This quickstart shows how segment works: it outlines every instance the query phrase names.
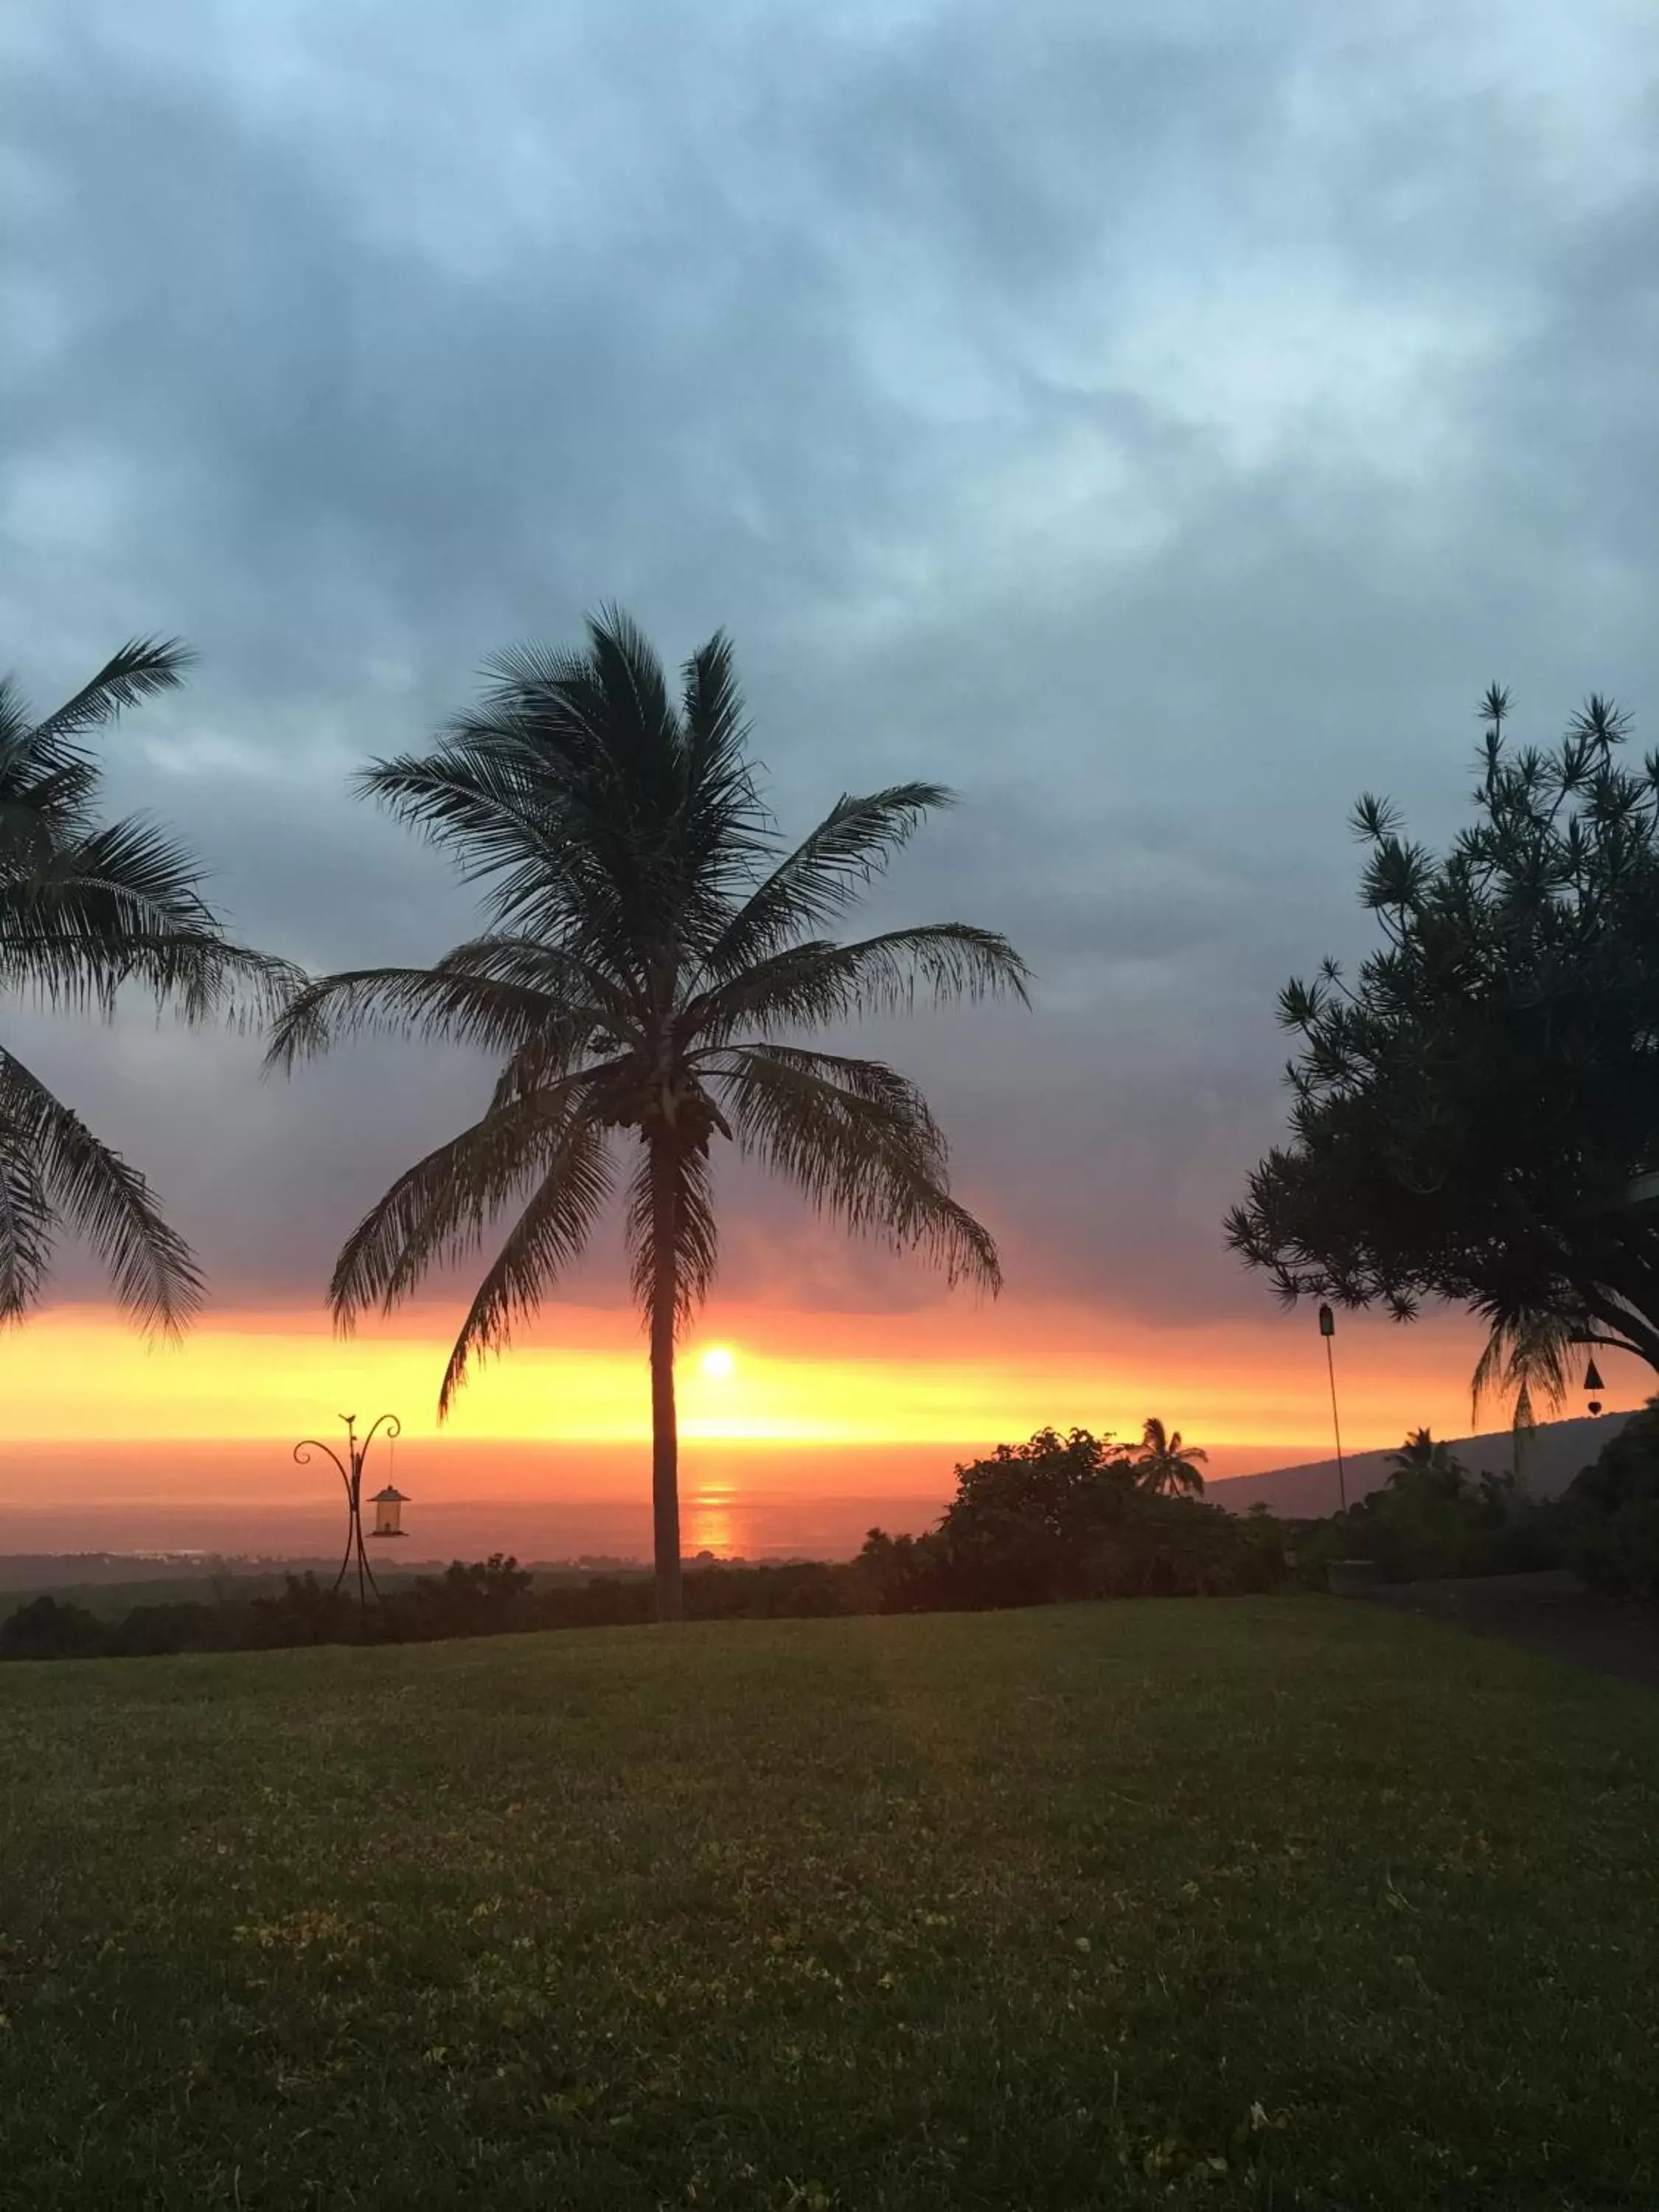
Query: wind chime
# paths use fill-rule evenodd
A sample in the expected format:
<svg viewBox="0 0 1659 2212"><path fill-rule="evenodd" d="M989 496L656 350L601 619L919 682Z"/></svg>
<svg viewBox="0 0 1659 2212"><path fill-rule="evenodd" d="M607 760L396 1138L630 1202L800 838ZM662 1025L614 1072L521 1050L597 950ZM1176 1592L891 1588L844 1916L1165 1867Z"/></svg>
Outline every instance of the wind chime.
<svg viewBox="0 0 1659 2212"><path fill-rule="evenodd" d="M1589 1414L1598 1417L1603 1409L1601 1396L1605 1387L1593 1358L1589 1360L1583 1387L1587 1394L1591 1394L1588 1407Z"/></svg>

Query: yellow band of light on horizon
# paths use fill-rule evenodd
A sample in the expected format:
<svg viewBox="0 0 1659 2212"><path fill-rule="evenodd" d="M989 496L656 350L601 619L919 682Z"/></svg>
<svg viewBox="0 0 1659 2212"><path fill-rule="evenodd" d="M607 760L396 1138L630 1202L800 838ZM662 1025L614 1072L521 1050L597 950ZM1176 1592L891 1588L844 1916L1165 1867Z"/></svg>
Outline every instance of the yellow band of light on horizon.
<svg viewBox="0 0 1659 2212"><path fill-rule="evenodd" d="M685 1438L809 1444L917 1443L975 1437L1017 1440L1048 1424L1136 1431L1153 1412L1197 1442L1323 1443L1329 1433L1323 1359L1273 1324L1200 1331L1104 1326L1091 1316L968 1316L958 1329L934 1317L763 1315L725 1311L690 1335L679 1365L680 1427ZM336 1339L324 1320L290 1314L216 1316L178 1346L150 1346L106 1309L62 1307L0 1337L0 1373L10 1441L289 1437L333 1432L338 1413L397 1412L410 1437L448 1433L459 1439L625 1443L648 1435L649 1402L645 1346L628 1314L556 1313L542 1338L483 1364L440 1432L434 1400L449 1346L429 1315L411 1332ZM1392 1442L1419 1421L1454 1435L1467 1415L1469 1349L1462 1336L1413 1340L1396 1330L1349 1342L1343 1423L1352 1441ZM700 1352L714 1341L733 1348L730 1373L708 1372Z"/></svg>

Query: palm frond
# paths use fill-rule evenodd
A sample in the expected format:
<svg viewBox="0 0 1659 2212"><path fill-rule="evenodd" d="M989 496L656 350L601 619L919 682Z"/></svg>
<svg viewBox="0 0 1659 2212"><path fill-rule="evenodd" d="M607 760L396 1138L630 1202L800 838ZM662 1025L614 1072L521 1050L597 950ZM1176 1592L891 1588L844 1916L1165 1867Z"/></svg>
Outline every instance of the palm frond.
<svg viewBox="0 0 1659 2212"><path fill-rule="evenodd" d="M804 1047L768 1042L741 1048L725 1048L707 1057L708 1072L716 1079L728 1067L740 1073L747 1057L757 1054L766 1064L842 1090L909 1130L937 1173L943 1175L949 1158L945 1137L919 1085L887 1064L863 1057L845 1055Z"/></svg>
<svg viewBox="0 0 1659 2212"><path fill-rule="evenodd" d="M1525 1393L1529 1403L1535 1395L1551 1407L1559 1407L1571 1391L1573 1352L1594 1326L1586 1312L1565 1303L1551 1310L1524 1308L1491 1313L1489 1336L1471 1376L1472 1419L1478 1419L1483 1402L1492 1396Z"/></svg>
<svg viewBox="0 0 1659 2212"><path fill-rule="evenodd" d="M186 849L143 817L128 817L64 843L51 842L36 865L0 878L0 987L25 991L52 1006L97 1004L108 1012L122 984L137 983L189 1020L200 1021L227 1012L236 1021L264 1018L299 980L293 964L231 943L198 888L198 871Z"/></svg>
<svg viewBox="0 0 1659 2212"><path fill-rule="evenodd" d="M33 1122L27 1119L20 1126L0 1109L0 1326L19 1320L39 1302L50 1275L54 1217L33 1139Z"/></svg>
<svg viewBox="0 0 1659 2212"><path fill-rule="evenodd" d="M588 653L562 691L582 709L581 727L599 738L598 757L641 798L651 795L670 809L683 794L682 730L671 697L663 664L644 631L623 609L609 603L587 619Z"/></svg>
<svg viewBox="0 0 1659 2212"><path fill-rule="evenodd" d="M489 883L506 876L509 899L515 882L527 886L559 856L547 840L545 824L538 818L532 782L533 757L520 732L498 716L487 724L453 732L426 755L406 753L373 762L356 780L359 791L382 802L392 814L435 845L455 853L464 880Z"/></svg>
<svg viewBox="0 0 1659 2212"><path fill-rule="evenodd" d="M726 641L717 635L687 664L683 708L676 710L661 664L642 634L621 611L607 609L589 621L587 652L575 655L525 646L497 657L481 706L452 723L434 752L375 763L364 787L458 859L465 877L481 885L497 925L598 949L619 978L706 947L729 918L737 890L768 845L744 750L741 707Z"/></svg>
<svg viewBox="0 0 1659 2212"><path fill-rule="evenodd" d="M862 1079L832 1079L809 1065L811 1057L773 1046L733 1047L713 1075L724 1097L739 1146L797 1185L815 1209L831 1214L852 1231L881 1238L897 1249L920 1249L944 1267L950 1283L969 1279L994 1292L1000 1287L1000 1265L990 1233L949 1194L945 1145L932 1119L915 1113L902 1094L905 1082L877 1063L865 1063Z"/></svg>
<svg viewBox="0 0 1659 2212"><path fill-rule="evenodd" d="M89 682L51 714L34 725L32 735L35 757L43 766L58 765L76 757L71 741L118 718L122 711L179 686L197 656L178 639L136 638L125 643Z"/></svg>
<svg viewBox="0 0 1659 2212"><path fill-rule="evenodd" d="M574 945L526 935L497 933L471 940L452 950L440 964L445 971L498 982L514 988L542 993L561 1006L572 1009L590 1004L619 1037L631 1031L648 1008L629 978L617 978Z"/></svg>
<svg viewBox="0 0 1659 2212"><path fill-rule="evenodd" d="M647 639L622 610L608 606L589 622L586 666L559 697L551 735L567 754L569 742L560 717L574 715L588 750L580 775L567 776L563 799L570 841L588 876L588 903L606 906L632 936L648 967L670 971L689 953L701 953L728 919L734 895L764 847L744 745L742 712L729 647L718 633L687 665L679 711L670 700L665 670Z"/></svg>
<svg viewBox="0 0 1659 2212"><path fill-rule="evenodd" d="M212 936L134 937L118 948L58 933L41 938L21 933L0 941L0 988L13 988L58 1010L95 1007L106 1017L112 1014L120 988L134 984L154 996L159 1007L192 1024L222 1018L237 1030L262 1028L296 987L300 972L288 961Z"/></svg>
<svg viewBox="0 0 1659 2212"><path fill-rule="evenodd" d="M482 1353L506 1348L517 1322L532 1316L563 1271L580 1256L613 1186L612 1172L605 1128L578 1107L563 1121L558 1143L545 1163L542 1180L478 1288L450 1355L440 1393L439 1414L443 1419L465 1380L470 1363Z"/></svg>
<svg viewBox="0 0 1659 2212"><path fill-rule="evenodd" d="M708 1044L725 1044L740 1030L824 1026L881 1012L911 1012L920 986L937 1006L1007 994L1029 1004L1030 970L1003 935L963 923L939 923L897 930L843 945L813 939L758 963L731 979L700 994L689 1004L684 1018L685 1033Z"/></svg>
<svg viewBox="0 0 1659 2212"><path fill-rule="evenodd" d="M953 805L956 794L939 784L915 781L861 796L842 795L823 822L757 886L708 953L710 975L722 981L781 951L847 911L930 811Z"/></svg>
<svg viewBox="0 0 1659 2212"><path fill-rule="evenodd" d="M463 880L477 885L493 927L506 933L527 933L580 950L621 983L637 987L651 933L639 929L639 869L629 856L633 836L627 808L619 805L601 766L585 786L562 768L542 725L556 720L564 734L571 720L564 702L539 701L520 710L500 710L445 739L427 757L406 755L374 763L358 786L455 860Z"/></svg>
<svg viewBox="0 0 1659 2212"><path fill-rule="evenodd" d="M0 879L26 879L46 871L60 848L71 842L90 828L91 803L100 781L98 763L82 758L43 775L35 772L35 764L0 738Z"/></svg>
<svg viewBox="0 0 1659 2212"><path fill-rule="evenodd" d="M732 913L753 883L755 873L777 850L770 819L757 792L748 745L750 732L730 640L720 631L690 658L683 670L682 736L684 783L681 837L686 858L686 933L688 947L702 957L729 927Z"/></svg>
<svg viewBox="0 0 1659 2212"><path fill-rule="evenodd" d="M53 854L42 889L78 892L88 901L88 926L102 918L112 935L129 927L138 929L204 929L215 925L213 911L200 892L201 867L186 847L144 816L119 818L59 848ZM90 902L98 893L108 902L101 915Z"/></svg>
<svg viewBox="0 0 1659 2212"><path fill-rule="evenodd" d="M22 1243L0 1259L0 1277L10 1288L0 1300L0 1319L17 1319L31 1284L40 1280L40 1255L52 1223L59 1219L83 1238L108 1269L118 1303L143 1327L175 1334L203 1303L203 1282L190 1249L162 1218L143 1177L94 1136L86 1125L11 1054L0 1050L0 1127L9 1165L14 1234L21 1222ZM31 1222L28 1214L30 1177L38 1200ZM20 1182L15 1165L20 1160L30 1163Z"/></svg>
<svg viewBox="0 0 1659 2212"><path fill-rule="evenodd" d="M339 1038L365 1034L414 1036L513 1054L570 1012L544 993L488 980L441 962L430 968L389 968L347 971L307 982L289 998L273 1026L265 1060L266 1070L290 1071L298 1060L322 1056ZM583 1036L598 1018L588 1009Z"/></svg>
<svg viewBox="0 0 1659 2212"><path fill-rule="evenodd" d="M453 1263L480 1249L492 1220L557 1156L588 1078L584 1071L541 1093L492 1109L404 1171L355 1227L337 1259L328 1293L337 1327L349 1331L359 1314L374 1306L389 1314L432 1267Z"/></svg>
<svg viewBox="0 0 1659 2212"><path fill-rule="evenodd" d="M768 819L756 793L748 746L750 727L737 676L732 643L725 632L718 631L688 659L682 672L682 717L688 787L706 805L715 805L732 811L719 818L722 828L736 816L757 833L768 827Z"/></svg>

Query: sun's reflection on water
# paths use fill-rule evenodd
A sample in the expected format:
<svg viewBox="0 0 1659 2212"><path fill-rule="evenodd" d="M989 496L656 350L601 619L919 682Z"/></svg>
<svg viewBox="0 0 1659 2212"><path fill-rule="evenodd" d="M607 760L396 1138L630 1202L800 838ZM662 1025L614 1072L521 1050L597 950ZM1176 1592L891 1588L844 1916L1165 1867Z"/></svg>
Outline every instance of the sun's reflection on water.
<svg viewBox="0 0 1659 2212"><path fill-rule="evenodd" d="M736 1495L732 1489L702 1490L684 1501L682 1549L689 1556L705 1550L722 1558L738 1555L744 1549L740 1536L745 1517L738 1508Z"/></svg>

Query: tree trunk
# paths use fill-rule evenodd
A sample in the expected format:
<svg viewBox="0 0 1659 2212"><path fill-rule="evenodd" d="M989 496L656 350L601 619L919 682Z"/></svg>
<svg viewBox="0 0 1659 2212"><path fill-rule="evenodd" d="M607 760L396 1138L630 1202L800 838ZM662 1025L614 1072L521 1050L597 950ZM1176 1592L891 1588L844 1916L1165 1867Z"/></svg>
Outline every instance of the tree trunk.
<svg viewBox="0 0 1659 2212"><path fill-rule="evenodd" d="M673 1158L666 1145L653 1143L651 1155L652 1208L652 1268L650 1329L653 1431L653 1498L656 1600L659 1621L678 1621L684 1617L678 1484L678 1437L674 1370L678 1265L678 1205Z"/></svg>

